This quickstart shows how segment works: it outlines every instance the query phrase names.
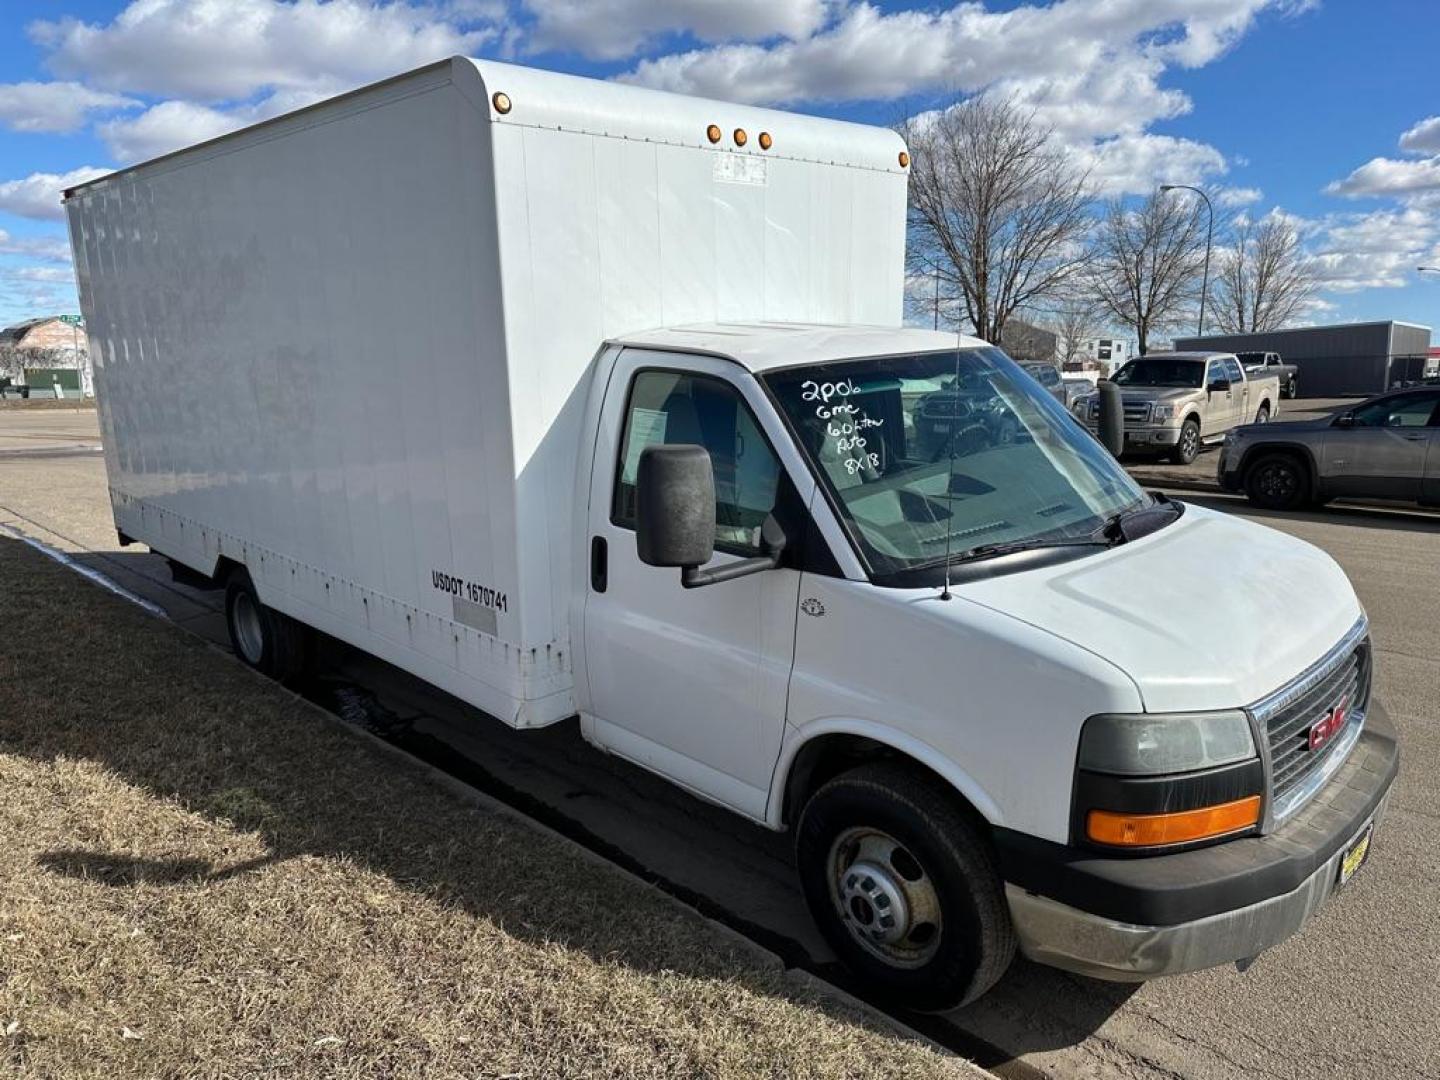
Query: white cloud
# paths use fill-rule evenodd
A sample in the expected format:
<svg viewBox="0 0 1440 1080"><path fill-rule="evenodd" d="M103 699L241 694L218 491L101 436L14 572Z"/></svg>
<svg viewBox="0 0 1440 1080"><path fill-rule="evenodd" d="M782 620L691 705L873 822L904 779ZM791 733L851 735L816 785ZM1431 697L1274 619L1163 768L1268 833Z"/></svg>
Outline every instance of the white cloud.
<svg viewBox="0 0 1440 1080"><path fill-rule="evenodd" d="M1191 140L1156 134L1124 134L1111 139L1101 140L1081 152L1091 172L1091 180L1101 195L1146 194L1154 191L1159 183L1192 184L1203 186L1207 177L1226 172L1225 157L1212 146Z"/></svg>
<svg viewBox="0 0 1440 1080"><path fill-rule="evenodd" d="M1368 288L1398 288L1410 284L1415 265L1435 258L1440 251L1440 222L1424 207L1410 206L1351 215L1339 215L1314 224L1316 260L1323 285L1328 291L1347 292Z"/></svg>
<svg viewBox="0 0 1440 1080"><path fill-rule="evenodd" d="M13 235L4 229L0 229L0 255L9 255L37 259L53 263L71 263L72 256L68 241L61 237L44 235L19 237Z"/></svg>
<svg viewBox="0 0 1440 1080"><path fill-rule="evenodd" d="M537 52L553 49L570 49L600 59L622 59L633 55L655 39L669 33L687 32L704 41L759 41L774 37L804 39L823 25L832 0L671 0L667 4L649 0L525 0L525 6L537 20L526 51Z"/></svg>
<svg viewBox="0 0 1440 1080"><path fill-rule="evenodd" d="M836 22L808 38L771 45L727 44L643 61L625 78L661 88L749 102L784 103L820 100L892 99L931 90L974 92L1003 78L1058 78L1148 59L1159 69L1171 62L1193 67L1211 61L1233 42L1271 0L1209 0L1203 6L1181 0L1110 0L1061 0L1045 7L1026 5L1007 11L989 11L977 2L962 2L942 11L908 10L886 13L865 1L847 7Z"/></svg>
<svg viewBox="0 0 1440 1080"><path fill-rule="evenodd" d="M1408 152L1427 154L1440 154L1440 116L1433 116L1418 122L1400 136L1399 143L1401 149Z"/></svg>
<svg viewBox="0 0 1440 1080"><path fill-rule="evenodd" d="M1223 187L1211 195L1214 201L1224 208L1236 208L1250 205L1259 201L1263 198L1263 190L1253 187Z"/></svg>
<svg viewBox="0 0 1440 1080"><path fill-rule="evenodd" d="M134 118L118 119L97 125L96 132L118 162L129 163L145 160L221 136L235 130L308 105L328 96L322 92L289 91L273 94L255 103L223 109L177 100L159 103Z"/></svg>
<svg viewBox="0 0 1440 1080"><path fill-rule="evenodd" d="M1342 180L1333 182L1326 187L1326 192L1351 197L1382 196L1408 196L1440 191L1440 156L1417 160L1406 160L1377 157L1362 165Z"/></svg>
<svg viewBox="0 0 1440 1080"><path fill-rule="evenodd" d="M86 166L62 174L34 173L25 178L0 183L0 211L30 218L62 220L64 215L60 198L64 190L95 179L111 170Z"/></svg>
<svg viewBox="0 0 1440 1080"><path fill-rule="evenodd" d="M110 23L93 24L72 18L32 23L30 36L48 52L47 65L63 77L81 77L100 89L215 103L248 98L266 88L336 91L459 53L469 53L495 34L493 27L462 30L446 18L457 17L441 6L345 0L132 0ZM478 12L490 9L467 4L458 11Z"/></svg>
<svg viewBox="0 0 1440 1080"><path fill-rule="evenodd" d="M27 82L0 85L0 124L20 132L68 133L79 129L85 124L91 112L119 110L135 106L139 103L122 95L94 90L76 82Z"/></svg>

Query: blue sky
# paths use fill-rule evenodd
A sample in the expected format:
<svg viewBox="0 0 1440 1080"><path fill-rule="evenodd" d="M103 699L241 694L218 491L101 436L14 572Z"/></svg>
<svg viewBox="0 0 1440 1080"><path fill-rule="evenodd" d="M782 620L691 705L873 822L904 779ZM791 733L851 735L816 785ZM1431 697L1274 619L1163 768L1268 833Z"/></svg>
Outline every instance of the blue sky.
<svg viewBox="0 0 1440 1080"><path fill-rule="evenodd" d="M1397 318L1440 327L1440 275L1417 275L1416 264L1440 264L1440 119L1433 72L1440 45L1440 10L1432 0L1060 0L907 3L899 0L483 0L7 0L0 8L0 326L28 315L76 308L58 203L58 187L458 51L881 124L974 93L1005 94L1032 108L1110 194L1136 195L1162 182L1203 183L1218 197L1220 224L1234 214L1284 213L1292 217L1321 268L1325 285L1309 321Z"/></svg>

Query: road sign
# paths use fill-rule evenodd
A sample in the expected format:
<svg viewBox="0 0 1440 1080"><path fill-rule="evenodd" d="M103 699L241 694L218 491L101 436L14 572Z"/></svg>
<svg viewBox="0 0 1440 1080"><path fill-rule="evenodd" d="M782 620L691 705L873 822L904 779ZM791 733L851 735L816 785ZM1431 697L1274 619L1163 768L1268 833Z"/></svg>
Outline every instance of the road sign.
<svg viewBox="0 0 1440 1080"><path fill-rule="evenodd" d="M84 327L84 319L83 315L77 314L63 314L58 316L59 320L69 325L76 327Z"/></svg>

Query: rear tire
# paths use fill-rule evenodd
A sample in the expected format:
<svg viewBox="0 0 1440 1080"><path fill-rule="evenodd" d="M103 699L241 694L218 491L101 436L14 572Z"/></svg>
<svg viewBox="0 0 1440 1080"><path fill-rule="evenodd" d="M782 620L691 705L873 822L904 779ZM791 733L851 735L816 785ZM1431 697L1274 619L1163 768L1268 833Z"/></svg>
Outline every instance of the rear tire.
<svg viewBox="0 0 1440 1080"><path fill-rule="evenodd" d="M1275 510L1293 510L1305 504L1310 499L1310 483L1308 473L1303 463L1292 454L1273 453L1260 456L1246 469L1245 488L1249 501L1258 507Z"/></svg>
<svg viewBox="0 0 1440 1080"><path fill-rule="evenodd" d="M1169 455L1171 462L1182 465L1188 465L1192 463L1198 454L1200 446L1200 428L1198 423L1194 418L1189 418L1184 421L1177 443Z"/></svg>
<svg viewBox="0 0 1440 1080"><path fill-rule="evenodd" d="M943 1011L978 998L1006 972L1016 951L1016 939L996 862L980 824L944 785L917 770L892 763L876 763L847 772L825 784L807 801L796 833L796 853L802 887L816 923L838 955L871 992L919 1009Z"/></svg>
<svg viewBox="0 0 1440 1080"><path fill-rule="evenodd" d="M1264 424L1269 422L1270 416L1270 409L1268 403L1261 405L1256 415L1254 423L1259 424Z"/></svg>
<svg viewBox="0 0 1440 1080"><path fill-rule="evenodd" d="M234 652L248 666L282 683L294 683L305 669L307 656L307 632L304 626L280 612L265 606L260 600L248 572L243 568L236 568L227 581L225 610L227 627Z"/></svg>
<svg viewBox="0 0 1440 1080"><path fill-rule="evenodd" d="M1282 389L1281 396L1287 399L1294 399L1298 391L1297 377L1291 376Z"/></svg>

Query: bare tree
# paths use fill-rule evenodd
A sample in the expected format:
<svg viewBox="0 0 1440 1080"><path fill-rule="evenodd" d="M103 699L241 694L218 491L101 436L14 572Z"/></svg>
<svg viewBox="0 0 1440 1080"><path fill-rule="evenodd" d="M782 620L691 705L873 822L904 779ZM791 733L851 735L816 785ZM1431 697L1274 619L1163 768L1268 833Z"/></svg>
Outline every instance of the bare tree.
<svg viewBox="0 0 1440 1080"><path fill-rule="evenodd" d="M1228 333L1264 332L1282 328L1303 310L1319 286L1315 263L1305 252L1294 224L1281 215L1272 213L1257 222L1245 215L1237 219L1232 230L1230 246L1220 254L1215 284L1215 319L1221 330Z"/></svg>
<svg viewBox="0 0 1440 1080"><path fill-rule="evenodd" d="M1169 328L1189 313L1198 296L1205 244L1204 220L1199 201L1168 199L1155 193L1136 208L1129 207L1119 198L1111 201L1098 227L1087 268L1088 280L1095 299L1108 316L1135 331L1140 355L1146 353L1151 333Z"/></svg>
<svg viewBox="0 0 1440 1080"><path fill-rule="evenodd" d="M1087 342L1098 337L1103 321L1093 302L1085 296L1076 296L1063 301L1054 309L1046 320L1046 325L1056 334L1056 360L1062 367L1081 358Z"/></svg>
<svg viewBox="0 0 1440 1080"><path fill-rule="evenodd" d="M1018 308L1055 294L1081 267L1091 198L1088 177L1033 119L1011 102L976 98L937 113L908 119L900 127L913 161L910 180L910 271L915 276L940 279L942 291L960 301L940 317L951 324L966 323L983 339L999 343L1007 321Z"/></svg>

